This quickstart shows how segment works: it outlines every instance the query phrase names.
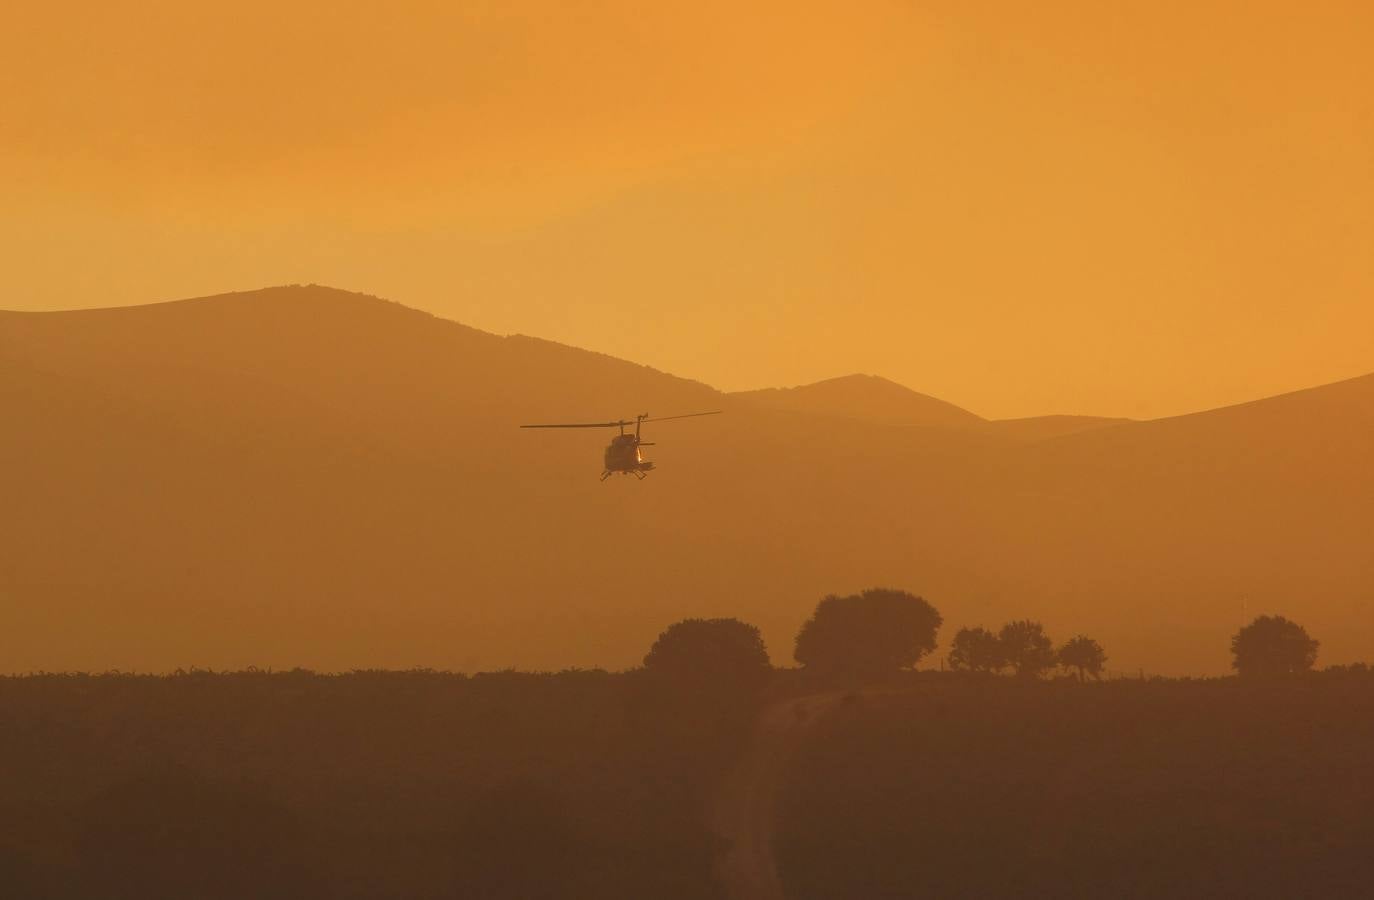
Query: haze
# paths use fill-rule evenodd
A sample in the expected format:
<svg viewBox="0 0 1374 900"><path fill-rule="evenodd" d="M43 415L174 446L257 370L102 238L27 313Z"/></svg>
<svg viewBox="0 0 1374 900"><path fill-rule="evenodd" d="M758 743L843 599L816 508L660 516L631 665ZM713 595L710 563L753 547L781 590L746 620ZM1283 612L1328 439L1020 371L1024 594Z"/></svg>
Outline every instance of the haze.
<svg viewBox="0 0 1374 900"><path fill-rule="evenodd" d="M145 306L54 313L0 312L0 404L8 423L0 449L0 590L12 627L0 630L0 668L168 671L180 666L438 667L462 670L633 666L666 620L733 615L760 627L775 660L785 662L798 624L822 594L870 585L911 585L937 604L954 630L1033 615L1056 635L1080 628L1107 645L1117 671L1194 675L1225 672L1228 636L1253 613L1294 615L1320 637L1325 663L1360 661L1373 639L1374 374L1202 414L1148 421L1054 417L998 422L879 378L855 376L788 391L730 393L622 360L529 337L501 338L366 295L313 286L286 287ZM517 424L712 410L724 415L651 425L652 475L599 482L603 431L519 431Z"/></svg>
<svg viewBox="0 0 1374 900"><path fill-rule="evenodd" d="M0 223L8 308L30 310L135 304L292 282L323 282L378 294L493 332L533 334L655 365L730 390L804 383L852 372L876 372L990 418L1061 412L1150 417L1208 408L1360 375L1374 367L1374 166L1374 10L1368 3L886 3L692 4L676 10L630 3L399 3L26 4L9 11L0 41Z"/></svg>

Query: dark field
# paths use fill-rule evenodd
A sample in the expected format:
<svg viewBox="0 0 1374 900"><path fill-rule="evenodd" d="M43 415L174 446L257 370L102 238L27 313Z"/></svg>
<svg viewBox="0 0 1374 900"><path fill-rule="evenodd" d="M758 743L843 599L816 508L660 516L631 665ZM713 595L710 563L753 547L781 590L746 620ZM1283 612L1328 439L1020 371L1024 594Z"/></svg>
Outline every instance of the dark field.
<svg viewBox="0 0 1374 900"><path fill-rule="evenodd" d="M590 672L549 675L410 672L52 676L0 678L0 879L4 898L703 898L724 896L712 872L722 844L704 823L708 797L744 744L758 708L717 693L676 690L637 673ZM860 900L914 897L1366 897L1374 880L1374 675L1328 671L1280 684L1246 685L1235 680L1048 683L921 673L841 699L800 730L780 798L776 845L788 897ZM796 672L778 672L767 704L824 690Z"/></svg>
<svg viewBox="0 0 1374 900"><path fill-rule="evenodd" d="M789 898L1121 897L1358 898L1374 893L1374 676L1326 672L1290 683L1251 686L1227 680L1020 684L1011 679L928 678L900 695L861 695L837 706L794 757L780 815L777 849Z"/></svg>
<svg viewBox="0 0 1374 900"><path fill-rule="evenodd" d="M728 709L703 710L661 696L640 677L592 672L537 675L506 673L468 677L434 673L362 673L331 677L301 673L0 678L0 885L3 898L373 898L710 897L715 839L702 823L703 796L736 746Z"/></svg>

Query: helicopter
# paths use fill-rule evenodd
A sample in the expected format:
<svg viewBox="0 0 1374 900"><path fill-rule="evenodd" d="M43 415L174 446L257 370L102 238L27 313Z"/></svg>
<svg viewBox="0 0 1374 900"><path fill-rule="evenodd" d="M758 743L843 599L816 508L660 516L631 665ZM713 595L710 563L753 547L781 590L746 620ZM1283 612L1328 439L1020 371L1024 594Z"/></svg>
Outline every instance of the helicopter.
<svg viewBox="0 0 1374 900"><path fill-rule="evenodd" d="M654 462L645 460L640 448L654 445L641 439L641 427L643 423L721 414L721 410L712 411L652 418L646 413L636 416L633 422L624 419L610 422L585 423L525 424L520 428L619 428L619 434L614 436L604 452L604 468L599 479L603 482L614 474L632 474L641 481L654 467ZM634 424L634 433L626 433L626 427Z"/></svg>

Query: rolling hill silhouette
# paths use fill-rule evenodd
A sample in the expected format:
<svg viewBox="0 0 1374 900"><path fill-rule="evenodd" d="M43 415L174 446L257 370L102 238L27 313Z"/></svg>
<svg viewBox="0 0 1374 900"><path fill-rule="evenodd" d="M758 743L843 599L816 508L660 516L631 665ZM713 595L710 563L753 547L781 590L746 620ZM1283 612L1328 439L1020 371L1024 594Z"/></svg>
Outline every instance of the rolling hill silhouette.
<svg viewBox="0 0 1374 900"><path fill-rule="evenodd" d="M987 421L980 426L992 434L1008 439L1032 442L1125 423L1132 420L1123 418L1101 417L1073 415L1048 415L1042 416Z"/></svg>
<svg viewBox="0 0 1374 900"><path fill-rule="evenodd" d="M942 400L919 393L882 377L869 375L848 375L792 388L772 388L727 394L732 399L764 408L878 424L919 427L970 428L1005 439L1032 442L1131 421L1123 418L1064 415L1052 415L1000 420L989 420Z"/></svg>
<svg viewBox="0 0 1374 900"><path fill-rule="evenodd" d="M1088 631L1108 647L1111 668L1175 673L1224 671L1228 637L1247 615L1278 611L1302 621L1321 641L1324 663L1366 657L1374 634L1374 475L1374 376L1189 416L1144 422L994 423L879 379L856 377L788 391L731 395L633 363L528 337L497 337L375 298L311 285L128 308L49 313L0 313L0 491L7 513L0 518L0 670L257 666L522 668L634 665L662 626L683 616L738 616L761 625L777 662L789 660L792 634L821 594L889 583L922 593L945 613L946 631L1023 616L1040 617L1057 637ZM607 432L519 432L520 421L599 420L644 412L664 415L714 408L726 415L658 425L649 433L660 468L648 482L596 481ZM835 398L863 396L855 416Z"/></svg>
<svg viewBox="0 0 1374 900"><path fill-rule="evenodd" d="M819 415L827 415L873 423L897 425L960 426L982 422L981 417L942 400L918 393L884 378L870 375L848 375L794 388L774 388L733 393L729 395L733 399L770 408Z"/></svg>

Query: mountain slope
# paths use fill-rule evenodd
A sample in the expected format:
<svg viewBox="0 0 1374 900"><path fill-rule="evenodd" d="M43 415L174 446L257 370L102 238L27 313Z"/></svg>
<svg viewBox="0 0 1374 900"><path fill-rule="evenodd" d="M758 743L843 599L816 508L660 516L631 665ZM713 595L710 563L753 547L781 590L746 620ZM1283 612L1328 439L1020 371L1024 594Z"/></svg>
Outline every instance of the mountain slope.
<svg viewBox="0 0 1374 900"><path fill-rule="evenodd" d="M1066 415L1042 416L988 421L980 426L988 433L1023 442L1033 442L1126 423L1130 419L1102 417Z"/></svg>
<svg viewBox="0 0 1374 900"><path fill-rule="evenodd" d="M1025 443L968 427L909 427L853 418L838 429L831 411L780 409L634 364L531 338L493 336L371 297L311 287L275 289L136 308L58 313L0 313L0 493L7 513L0 517L0 670L258 666L619 667L636 663L662 627L683 616L737 616L760 624L777 661L787 662L795 629L822 594L888 583L923 593L946 614L945 639L959 626L1033 615L1061 637L1083 629L1106 644L1113 669L1192 672L1225 670L1227 639L1245 614L1280 611L1309 625L1329 662L1367 655L1374 640L1374 475L1374 378L1191 416L1098 428ZM647 481L597 481L605 431L518 431L521 421L602 420L645 411L661 415L719 408L725 415L657 424L646 433L659 468Z"/></svg>
<svg viewBox="0 0 1374 900"><path fill-rule="evenodd" d="M733 393L728 395L739 401L772 409L831 416L879 424L935 426L959 426L982 422L981 418L952 404L911 390L887 379L870 375L850 375L792 388L775 388Z"/></svg>

